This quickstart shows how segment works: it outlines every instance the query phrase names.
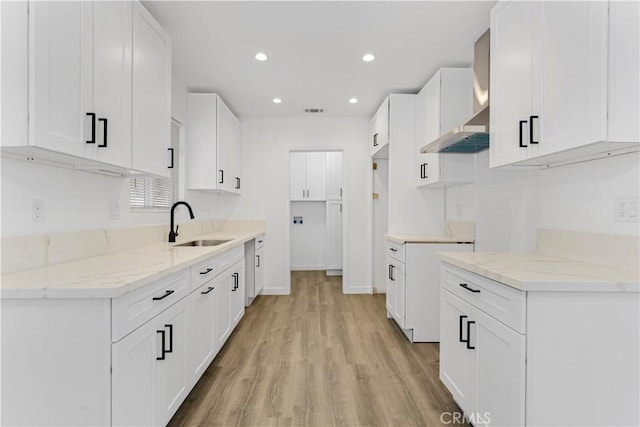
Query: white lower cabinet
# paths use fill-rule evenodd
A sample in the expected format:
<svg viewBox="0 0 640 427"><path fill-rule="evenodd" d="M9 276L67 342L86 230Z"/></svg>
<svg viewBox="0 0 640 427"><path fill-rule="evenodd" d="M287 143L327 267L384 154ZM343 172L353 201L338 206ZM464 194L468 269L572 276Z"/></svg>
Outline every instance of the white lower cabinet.
<svg viewBox="0 0 640 427"><path fill-rule="evenodd" d="M440 378L472 425L511 426L533 426L640 425L640 347L638 342L640 303L636 293L592 291L577 286L575 291L522 291L443 262L441 285L441 315Z"/></svg>
<svg viewBox="0 0 640 427"><path fill-rule="evenodd" d="M190 366L193 385L206 369L220 348L219 342L216 338L216 311L219 298L220 298L221 288L216 280L212 279L204 284L189 296L190 312L191 365Z"/></svg>
<svg viewBox="0 0 640 427"><path fill-rule="evenodd" d="M388 318L393 318L411 342L440 342L440 288L439 277L440 269L439 260L436 253L440 251L445 252L473 251L473 244L423 243L399 243L387 241L387 284L386 305Z"/></svg>
<svg viewBox="0 0 640 427"><path fill-rule="evenodd" d="M442 290L442 320L440 377L450 391L458 404L475 425L515 426L524 424L524 383L525 337L482 312L447 290Z"/></svg>
<svg viewBox="0 0 640 427"><path fill-rule="evenodd" d="M342 246L343 222L342 214L343 210L342 201L335 200L326 202L326 222L327 226L326 239L326 270L342 270L343 266L342 258L343 258Z"/></svg>
<svg viewBox="0 0 640 427"><path fill-rule="evenodd" d="M235 328L243 316L245 311L244 299L245 285L245 264L244 259L237 263L230 269L229 274L230 278L229 289L230 319L231 329Z"/></svg>
<svg viewBox="0 0 640 427"><path fill-rule="evenodd" d="M190 390L188 370L188 318L189 306L185 298L172 306L112 346L112 425L165 425L178 408Z"/></svg>

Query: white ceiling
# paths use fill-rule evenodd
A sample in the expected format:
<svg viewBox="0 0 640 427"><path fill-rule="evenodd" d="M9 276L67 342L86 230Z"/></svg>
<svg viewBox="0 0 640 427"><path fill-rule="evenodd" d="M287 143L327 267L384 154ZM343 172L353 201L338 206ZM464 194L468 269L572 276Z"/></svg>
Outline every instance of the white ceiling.
<svg viewBox="0 0 640 427"><path fill-rule="evenodd" d="M345 1L249 2L237 1L217 2L162 1L145 3L173 39L173 70L186 84L189 91L218 92L234 112L241 116L280 116L303 115L305 107L324 108L326 115L349 116L371 116L384 97L391 92L416 93L439 68L445 66L468 66L472 63L474 41L489 27L489 10L495 1L447 2L349 2ZM253 56L261 50L270 57L266 62L257 62ZM361 60L362 56L369 52L375 54L376 60L367 64ZM358 97L358 104L348 104L350 97ZM284 101L278 105L272 103L274 96Z"/></svg>

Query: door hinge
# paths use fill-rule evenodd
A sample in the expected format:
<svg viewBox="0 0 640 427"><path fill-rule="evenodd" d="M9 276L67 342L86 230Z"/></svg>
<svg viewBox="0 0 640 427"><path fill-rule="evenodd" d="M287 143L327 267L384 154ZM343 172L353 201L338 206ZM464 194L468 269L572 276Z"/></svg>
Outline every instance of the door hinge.
<svg viewBox="0 0 640 427"><path fill-rule="evenodd" d="M373 196L374 201L375 199L379 199L379 193L375 193L374 191Z"/></svg>
<svg viewBox="0 0 640 427"><path fill-rule="evenodd" d="M377 170L377 163L375 162L372 163L372 168L373 170Z"/></svg>

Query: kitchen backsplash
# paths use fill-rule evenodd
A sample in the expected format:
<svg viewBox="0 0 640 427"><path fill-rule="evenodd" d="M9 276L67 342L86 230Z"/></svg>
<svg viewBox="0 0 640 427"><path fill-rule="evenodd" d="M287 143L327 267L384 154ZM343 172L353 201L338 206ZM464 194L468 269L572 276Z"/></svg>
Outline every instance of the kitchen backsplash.
<svg viewBox="0 0 640 427"><path fill-rule="evenodd" d="M100 229L72 232L9 237L2 239L1 266L3 274L41 267L87 257L96 256L112 252L167 242L169 225L154 226L108 229ZM178 241L184 241L195 236L218 231L225 231L244 230L258 228L264 230L264 221L242 220L219 220L217 221L189 221L180 224Z"/></svg>

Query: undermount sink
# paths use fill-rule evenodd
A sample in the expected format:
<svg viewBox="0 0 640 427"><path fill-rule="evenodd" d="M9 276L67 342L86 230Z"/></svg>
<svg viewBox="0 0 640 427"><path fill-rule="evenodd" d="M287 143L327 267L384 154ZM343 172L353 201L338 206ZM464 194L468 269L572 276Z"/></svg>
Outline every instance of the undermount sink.
<svg viewBox="0 0 640 427"><path fill-rule="evenodd" d="M176 246L180 246L184 247L191 246L217 246L228 242L232 240L230 239L228 240L198 240L186 242L179 244L173 245Z"/></svg>

